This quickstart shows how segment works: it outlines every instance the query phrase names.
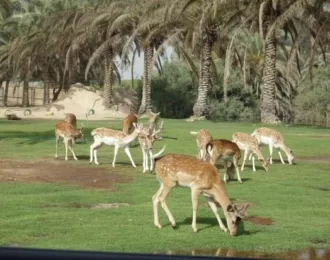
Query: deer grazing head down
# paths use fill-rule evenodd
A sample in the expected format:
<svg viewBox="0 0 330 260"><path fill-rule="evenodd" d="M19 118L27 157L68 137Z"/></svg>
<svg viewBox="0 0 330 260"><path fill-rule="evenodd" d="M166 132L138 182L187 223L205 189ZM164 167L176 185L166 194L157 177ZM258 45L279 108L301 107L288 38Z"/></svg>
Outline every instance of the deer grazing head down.
<svg viewBox="0 0 330 260"><path fill-rule="evenodd" d="M197 232L196 222L198 205L198 198L200 194L205 196L211 209L217 218L220 228L227 233L229 229L229 233L234 236L238 234L238 228L241 221L245 216L247 208L252 204L248 203L232 203L229 198L224 183L221 179L216 167L207 162L188 155L174 154L169 154L155 160L155 169L157 177L161 184L160 188L153 197L154 225L159 228L162 228L159 222L158 213L158 204L161 203L161 205L168 217L172 227L176 228L176 223L172 214L166 204L166 197L175 186L188 187L191 189L192 203L193 208L192 227L193 231ZM220 205L224 212L227 223L227 229L224 225L218 213L217 205Z"/></svg>

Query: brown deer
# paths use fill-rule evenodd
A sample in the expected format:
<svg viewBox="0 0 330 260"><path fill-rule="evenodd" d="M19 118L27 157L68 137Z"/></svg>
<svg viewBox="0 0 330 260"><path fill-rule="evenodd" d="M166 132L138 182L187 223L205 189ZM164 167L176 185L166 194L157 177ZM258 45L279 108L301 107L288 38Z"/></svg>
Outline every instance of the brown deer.
<svg viewBox="0 0 330 260"><path fill-rule="evenodd" d="M172 227L176 229L176 222L166 203L166 198L172 189L177 186L184 187L188 187L191 189L192 205L193 210L192 225L193 232L197 232L196 222L198 205L198 198L200 194L205 196L211 209L217 218L220 228L226 232L229 230L230 234L234 236L237 235L239 223L245 217L246 209L252 204L248 203L237 204L231 202L226 191L224 183L221 179L216 167L205 161L200 160L192 156L177 154L169 154L159 158L155 158L155 169L157 177L160 182L160 188L154 195L152 199L153 203L154 221L154 225L161 230L162 226L159 222L158 211L159 202L161 205L168 217ZM221 206L225 215L228 229L224 225L220 217L217 209L217 205Z"/></svg>
<svg viewBox="0 0 330 260"><path fill-rule="evenodd" d="M76 124L77 120L75 114L71 113L66 113L65 116L64 121L65 121L71 124L76 128L77 127Z"/></svg>
<svg viewBox="0 0 330 260"><path fill-rule="evenodd" d="M207 153L206 149L206 145L213 140L213 138L210 132L206 129L202 129L197 132L193 131L190 131L190 134L195 135L196 135L196 141L198 149L198 153L197 158L204 160L206 160Z"/></svg>
<svg viewBox="0 0 330 260"><path fill-rule="evenodd" d="M250 135L253 136L257 139L258 143L260 146L267 145L269 146L270 158L270 164L272 164L272 158L273 148L274 148L278 149L278 153L282 164L286 164L285 163L282 157L280 150L284 151L287 156L287 157L289 164L293 164L294 162L294 156L291 150L285 145L284 140L280 132L277 131L269 128L263 127L257 129Z"/></svg>
<svg viewBox="0 0 330 260"><path fill-rule="evenodd" d="M73 149L73 145L75 141L76 138L84 139L83 130L84 126L82 126L79 130L75 128L72 124L67 122L63 120L61 120L56 123L55 129L56 143L56 149L55 158L58 158L58 143L61 136L64 140L65 148L65 160L68 160L68 148L69 148L75 160L78 160L75 154Z"/></svg>
<svg viewBox="0 0 330 260"><path fill-rule="evenodd" d="M209 160L211 164L215 165L218 160L220 160L224 161L224 168L225 172L224 177L224 182L227 182L227 179L232 179L236 169L237 177L239 183L242 183L238 167L238 162L241 157L241 153L239 148L236 143L232 142L228 140L220 139L215 139L206 145L206 147L210 160ZM229 161L231 165L228 171L227 167Z"/></svg>
<svg viewBox="0 0 330 260"><path fill-rule="evenodd" d="M131 113L123 119L122 124L122 130L125 135L129 135L130 134L134 131L134 127L133 124L138 122L137 116L133 113Z"/></svg>
<svg viewBox="0 0 330 260"><path fill-rule="evenodd" d="M232 141L237 144L240 149L245 151L244 152L244 157L243 162L241 166L241 171L245 170L244 169L244 167L248 154L251 153L252 155L252 165L253 171L256 171L255 164L255 158L254 153L258 158L258 159L262 164L262 165L267 172L268 172L269 168L269 164L270 162L268 158L266 161L260 150L258 142L255 137L251 136L248 134L240 132L237 132L232 135Z"/></svg>

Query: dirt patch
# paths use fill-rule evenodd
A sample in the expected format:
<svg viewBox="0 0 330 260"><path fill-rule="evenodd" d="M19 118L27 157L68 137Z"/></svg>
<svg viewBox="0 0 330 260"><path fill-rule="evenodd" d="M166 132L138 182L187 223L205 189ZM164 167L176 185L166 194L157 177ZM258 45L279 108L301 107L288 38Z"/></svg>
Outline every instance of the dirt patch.
<svg viewBox="0 0 330 260"><path fill-rule="evenodd" d="M294 159L297 161L301 161L318 162L330 162L330 156L299 156Z"/></svg>
<svg viewBox="0 0 330 260"><path fill-rule="evenodd" d="M37 161L26 161L0 160L0 182L40 183L55 183L76 186L86 188L108 190L114 190L114 184L121 183L128 183L133 179L128 176L124 176L127 167L116 168L100 166L84 166L71 164L71 163L54 159L47 159L49 160Z"/></svg>
<svg viewBox="0 0 330 260"><path fill-rule="evenodd" d="M273 224L273 220L270 218L266 218L255 216L250 216L243 220L248 221L254 224L259 225L271 225Z"/></svg>

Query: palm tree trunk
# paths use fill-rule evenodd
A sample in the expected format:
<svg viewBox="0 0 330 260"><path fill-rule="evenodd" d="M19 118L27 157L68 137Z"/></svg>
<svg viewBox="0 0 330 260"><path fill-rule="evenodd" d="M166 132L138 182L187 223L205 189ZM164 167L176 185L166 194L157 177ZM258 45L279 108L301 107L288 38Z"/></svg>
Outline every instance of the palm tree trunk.
<svg viewBox="0 0 330 260"><path fill-rule="evenodd" d="M49 103L49 95L50 81L50 76L48 70L48 66L45 64L44 64L42 73L44 84L44 94L42 102L44 106L45 105Z"/></svg>
<svg viewBox="0 0 330 260"><path fill-rule="evenodd" d="M276 61L276 40L274 33L265 44L265 53L263 73L262 79L261 94L261 123L268 123L273 124L280 123L280 121L276 114L275 93Z"/></svg>
<svg viewBox="0 0 330 260"><path fill-rule="evenodd" d="M144 73L143 78L142 97L141 104L138 113L141 114L152 111L151 110L151 64L153 57L154 51L152 46L151 45L147 45L144 49Z"/></svg>
<svg viewBox="0 0 330 260"><path fill-rule="evenodd" d="M64 73L62 68L60 64L57 67L57 80L56 80L59 85L59 87L57 88L54 87L53 89L53 93L52 102L56 101L65 84L67 84L66 76L64 79Z"/></svg>
<svg viewBox="0 0 330 260"><path fill-rule="evenodd" d="M113 85L112 87L113 81L113 51L111 47L110 48L109 46L108 51L105 55L105 59L104 63L105 65L104 78L104 87L103 92L104 100L104 104L106 108L111 108L113 104Z"/></svg>
<svg viewBox="0 0 330 260"><path fill-rule="evenodd" d="M3 102L3 103L6 108L7 104L8 97L9 85L10 81L7 77L4 91Z"/></svg>
<svg viewBox="0 0 330 260"><path fill-rule="evenodd" d="M134 80L135 82L134 77L134 68L135 58L137 50L137 48L135 48L132 55L131 68L131 86L133 90L134 88Z"/></svg>
<svg viewBox="0 0 330 260"><path fill-rule="evenodd" d="M24 80L23 87L22 105L24 107L28 107L29 105L29 81L28 76L27 74Z"/></svg>
<svg viewBox="0 0 330 260"><path fill-rule="evenodd" d="M197 100L193 108L194 116L198 117L205 116L208 114L208 93L211 74L210 72L211 62L211 54L212 44L210 40L206 39L203 41L203 45L201 57L201 65L200 76Z"/></svg>

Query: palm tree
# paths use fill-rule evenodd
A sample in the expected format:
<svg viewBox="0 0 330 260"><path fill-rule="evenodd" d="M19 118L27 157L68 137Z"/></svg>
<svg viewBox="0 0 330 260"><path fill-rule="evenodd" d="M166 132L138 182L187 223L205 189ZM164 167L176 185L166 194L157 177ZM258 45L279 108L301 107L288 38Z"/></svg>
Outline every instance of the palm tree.
<svg viewBox="0 0 330 260"><path fill-rule="evenodd" d="M210 88L211 78L211 68L215 66L212 60L212 52L219 50L218 42L221 42L226 37L223 31L227 26L237 23L239 14L244 6L241 2L233 1L224 1L188 0L185 1L174 1L170 6L169 10L176 10L177 15L181 16L186 30L185 36L187 47L190 49L194 57L198 57L199 63L199 82L197 99L193 108L194 116L192 117L200 117L208 115L208 93Z"/></svg>
<svg viewBox="0 0 330 260"><path fill-rule="evenodd" d="M291 50L289 60L296 56L303 39L302 35L305 36L309 35L317 39L315 36L320 34L320 30L325 32L315 17L315 13L322 11L324 1L311 1L299 0L281 1L269 0L261 1L261 0L254 1L259 7L259 24L260 32L263 37L264 49L264 61L261 88L261 121L264 123L279 123L280 121L278 112L276 108L276 65L277 51L278 35L275 33L280 31L280 29L284 30L287 35L289 35L294 43ZM300 28L297 32L297 24L301 24Z"/></svg>

